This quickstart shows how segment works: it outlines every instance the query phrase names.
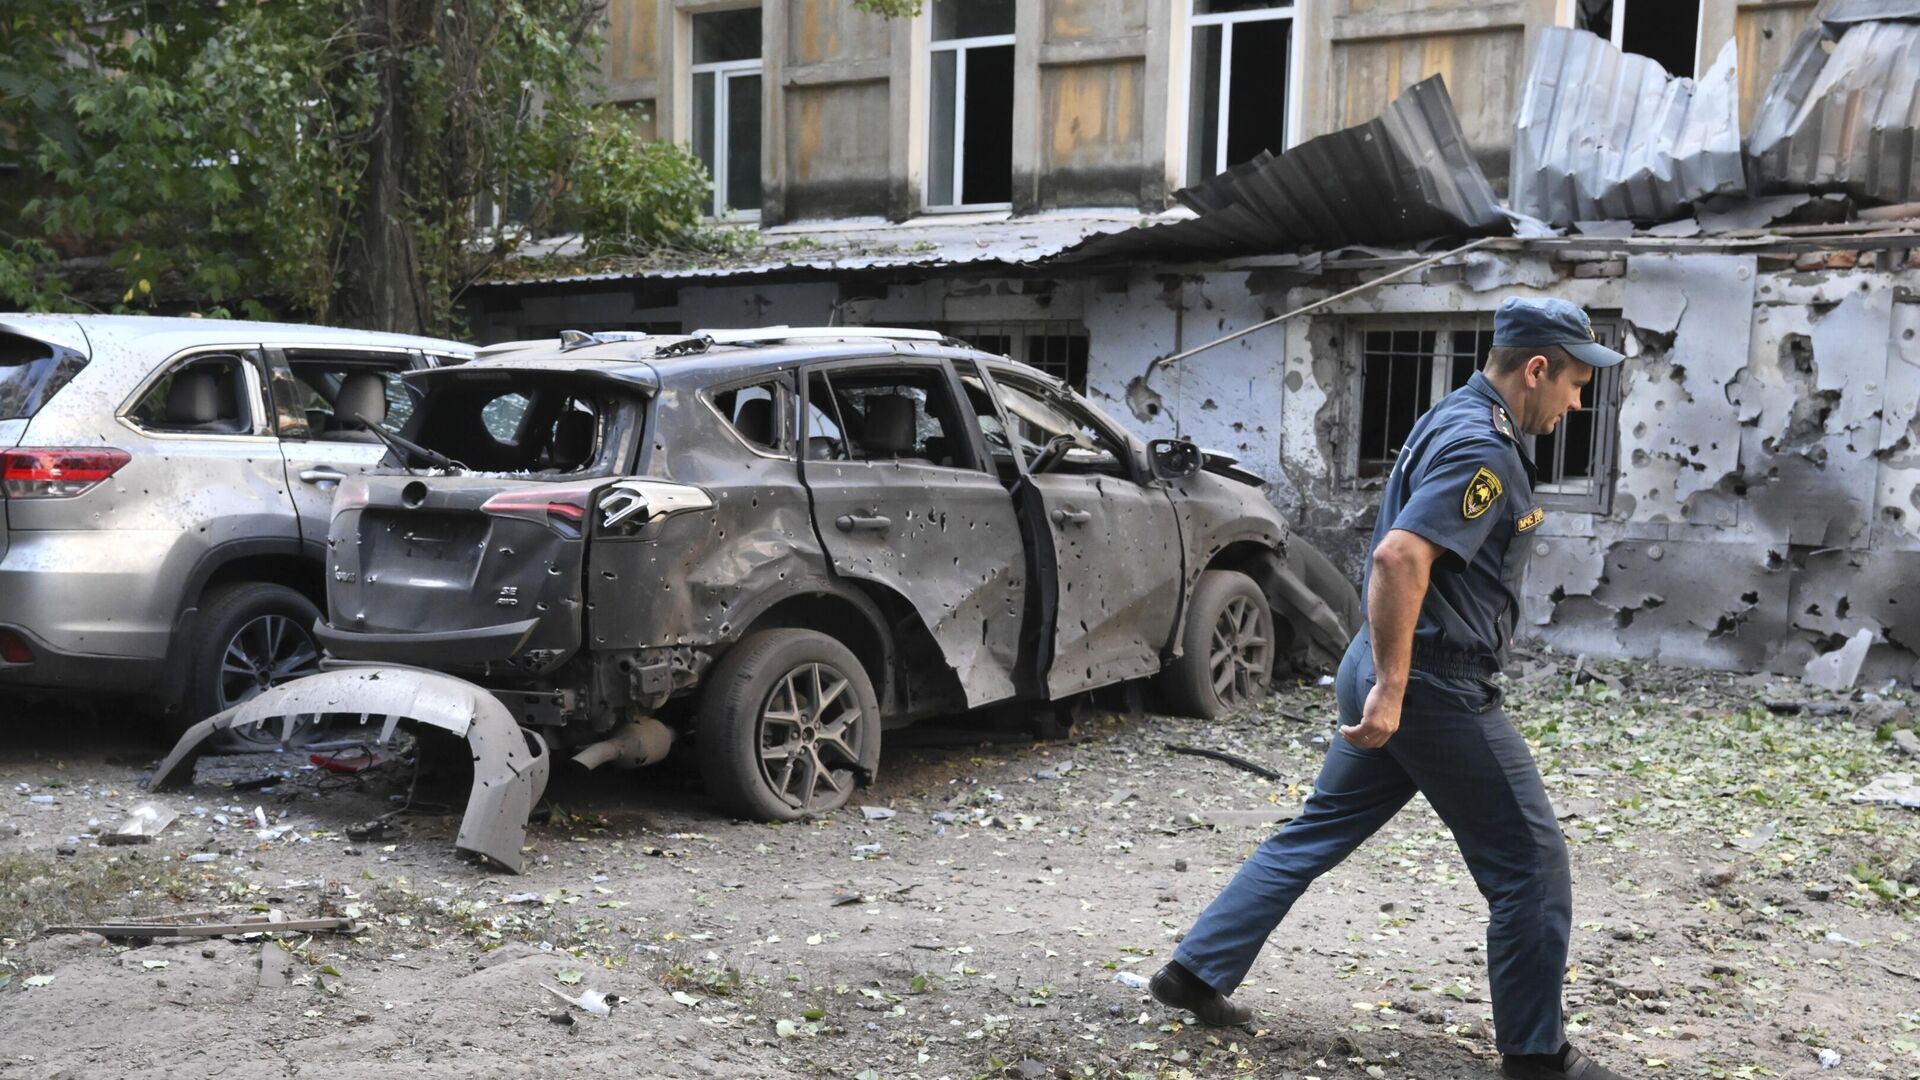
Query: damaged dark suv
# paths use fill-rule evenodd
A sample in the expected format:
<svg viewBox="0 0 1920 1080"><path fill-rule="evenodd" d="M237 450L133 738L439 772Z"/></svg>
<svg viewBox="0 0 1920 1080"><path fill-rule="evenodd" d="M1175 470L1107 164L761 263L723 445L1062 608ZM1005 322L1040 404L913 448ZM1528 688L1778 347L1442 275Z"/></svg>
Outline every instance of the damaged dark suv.
<svg viewBox="0 0 1920 1080"><path fill-rule="evenodd" d="M1006 702L1055 702L1124 681L1153 677L1171 709L1207 717L1262 695L1275 671L1337 658L1360 616L1353 587L1282 522L1253 475L1184 441L1142 442L1051 376L927 331L777 328L670 336L567 334L562 343L484 350L476 362L408 374L421 397L405 429L386 438L400 467L344 480L332 508L327 615L316 634L336 659L444 671L490 690L528 732L533 754L564 747L585 764L654 764L686 737L711 792L735 815L785 820L838 807L875 772L884 728Z"/></svg>

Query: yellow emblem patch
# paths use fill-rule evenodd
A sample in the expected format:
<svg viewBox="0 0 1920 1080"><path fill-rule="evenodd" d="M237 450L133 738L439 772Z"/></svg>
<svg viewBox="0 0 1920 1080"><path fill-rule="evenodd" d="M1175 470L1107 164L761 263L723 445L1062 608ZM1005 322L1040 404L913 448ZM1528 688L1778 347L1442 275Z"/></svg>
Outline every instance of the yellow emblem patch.
<svg viewBox="0 0 1920 1080"><path fill-rule="evenodd" d="M1516 522L1516 532L1522 532L1529 531L1544 522L1544 508L1535 508Z"/></svg>
<svg viewBox="0 0 1920 1080"><path fill-rule="evenodd" d="M1465 519L1472 520L1485 514L1501 496L1504 490L1501 480L1487 468L1481 467L1467 485L1463 498L1462 511Z"/></svg>

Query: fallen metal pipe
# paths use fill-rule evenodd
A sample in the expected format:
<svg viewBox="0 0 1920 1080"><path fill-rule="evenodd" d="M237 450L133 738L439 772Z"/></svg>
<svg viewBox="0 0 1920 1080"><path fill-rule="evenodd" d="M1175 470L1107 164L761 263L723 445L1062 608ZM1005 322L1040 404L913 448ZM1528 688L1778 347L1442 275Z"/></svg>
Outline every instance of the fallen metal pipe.
<svg viewBox="0 0 1920 1080"><path fill-rule="evenodd" d="M673 730L656 718L647 716L624 724L605 739L589 745L573 756L573 762L589 770L609 764L616 764L624 768L636 768L661 762L667 755L675 738Z"/></svg>

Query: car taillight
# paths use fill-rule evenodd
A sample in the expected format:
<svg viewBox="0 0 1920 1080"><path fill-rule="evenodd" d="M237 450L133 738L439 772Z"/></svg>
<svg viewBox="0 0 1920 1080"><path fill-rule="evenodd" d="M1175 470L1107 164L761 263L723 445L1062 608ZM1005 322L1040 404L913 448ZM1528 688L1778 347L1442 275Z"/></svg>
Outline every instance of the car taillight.
<svg viewBox="0 0 1920 1080"><path fill-rule="evenodd" d="M593 491L593 486L566 485L517 489L491 496L480 508L485 512L494 515L541 522L571 540L580 536Z"/></svg>
<svg viewBox="0 0 1920 1080"><path fill-rule="evenodd" d="M36 657L27 642L15 631L0 628L0 661L15 664L33 663Z"/></svg>
<svg viewBox="0 0 1920 1080"><path fill-rule="evenodd" d="M10 499L67 498L82 494L114 474L131 459L127 452L113 448L23 448L0 451L0 486Z"/></svg>

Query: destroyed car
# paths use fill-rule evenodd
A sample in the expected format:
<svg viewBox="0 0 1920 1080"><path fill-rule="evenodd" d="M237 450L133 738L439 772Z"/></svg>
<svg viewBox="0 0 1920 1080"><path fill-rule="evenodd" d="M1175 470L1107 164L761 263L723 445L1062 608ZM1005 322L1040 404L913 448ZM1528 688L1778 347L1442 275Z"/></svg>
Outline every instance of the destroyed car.
<svg viewBox="0 0 1920 1080"><path fill-rule="evenodd" d="M324 598L324 558L334 489L341 480L375 466L387 451L368 426L404 427L412 404L398 376L414 368L470 358L472 348L452 341L311 326L181 318L0 314L0 694L115 694L146 701L168 716L173 731L246 700L273 683L316 670L321 651L310 632Z"/></svg>
<svg viewBox="0 0 1920 1080"><path fill-rule="evenodd" d="M473 363L409 374L421 394L406 435L383 434L399 467L344 480L334 503L328 555L328 615L315 634L337 659L378 668L380 695L451 674L491 691L527 733L531 758L564 747L584 766L656 764L686 737L712 795L738 817L778 821L835 809L875 773L884 728L1001 703L1054 701L1152 676L1173 709L1207 717L1262 696L1276 670L1335 659L1359 621L1354 588L1284 524L1252 475L1183 441L1142 442L1053 377L927 331L777 328L670 336L568 334L564 343L485 350ZM338 684L283 711L380 712Z"/></svg>

